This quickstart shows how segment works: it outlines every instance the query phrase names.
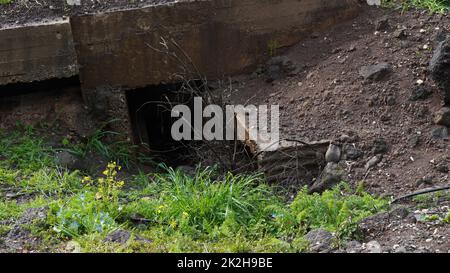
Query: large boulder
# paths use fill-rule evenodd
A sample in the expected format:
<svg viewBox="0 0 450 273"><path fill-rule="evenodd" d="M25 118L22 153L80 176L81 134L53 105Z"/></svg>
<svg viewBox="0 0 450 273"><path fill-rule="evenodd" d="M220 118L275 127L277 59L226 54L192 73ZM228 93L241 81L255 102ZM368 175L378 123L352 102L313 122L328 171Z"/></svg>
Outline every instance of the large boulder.
<svg viewBox="0 0 450 273"><path fill-rule="evenodd" d="M430 63L430 69L431 75L434 80L443 92L444 94L444 100L445 104L450 105L450 35L447 35L444 41L440 42L434 53L434 55Z"/></svg>

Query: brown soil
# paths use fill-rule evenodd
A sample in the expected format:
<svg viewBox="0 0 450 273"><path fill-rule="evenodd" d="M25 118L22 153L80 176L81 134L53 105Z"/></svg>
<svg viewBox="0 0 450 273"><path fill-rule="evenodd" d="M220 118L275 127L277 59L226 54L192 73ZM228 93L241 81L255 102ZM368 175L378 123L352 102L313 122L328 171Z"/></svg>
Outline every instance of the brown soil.
<svg viewBox="0 0 450 273"><path fill-rule="evenodd" d="M77 6L72 6L67 4L66 0L43 0L39 1L31 0L21 0L11 2L13 3L0 5L0 27L8 25L19 25L29 23L46 21L69 16L75 14L80 14L109 11L114 10L141 7L151 5L156 5L174 2L174 0L144 0L134 1L112 0L81 0L81 5Z"/></svg>
<svg viewBox="0 0 450 273"><path fill-rule="evenodd" d="M403 13L375 8L365 8L359 17L324 33L316 34L282 53L284 59L291 62L299 72L271 82L274 76L263 72L268 67L263 67L252 76L243 76L236 81L236 92L231 99L235 103L242 103L280 105L282 136L287 139L294 139L306 141L329 139L355 147L364 153L357 160L347 160L347 180L354 185L364 180L365 188L371 193L396 197L426 187L449 184L449 172L438 171L437 165L450 165L449 139L437 139L432 136L432 131L437 128L433 122L433 115L443 104L442 95L429 76L428 67L437 39L450 30L450 15L431 15L427 12L412 11ZM449 251L450 230L448 226L431 227L427 224L419 224L420 233L415 224L396 230L395 226L403 225L400 220L395 223L387 221L392 226L374 237L390 252L396 244L408 245L411 251L423 246L422 251ZM363 79L359 73L361 67L382 62L390 63L393 71L383 80L370 82ZM384 141L389 149L383 153L383 160L367 173L364 166L373 157L377 148ZM409 100L413 91L418 88L417 80L424 80L423 87L432 92L428 99L414 101ZM377 22L387 20L389 25L386 29L376 30ZM443 236L444 245L425 239ZM405 28L406 37L396 37L398 28Z"/></svg>

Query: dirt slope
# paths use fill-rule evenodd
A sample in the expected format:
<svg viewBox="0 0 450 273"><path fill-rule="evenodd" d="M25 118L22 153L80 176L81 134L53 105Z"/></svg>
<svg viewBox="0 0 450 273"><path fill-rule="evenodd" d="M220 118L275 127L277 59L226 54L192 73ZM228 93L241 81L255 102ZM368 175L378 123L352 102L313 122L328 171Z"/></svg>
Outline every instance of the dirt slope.
<svg viewBox="0 0 450 273"><path fill-rule="evenodd" d="M324 33L314 33L302 43L282 53L283 72L273 68L271 62L250 76L241 77L236 83L237 92L230 99L235 102L248 101L254 104L280 104L282 137L307 141L326 139L333 139L351 152L353 158L345 160L347 180L355 185L363 180L366 190L376 194L397 196L427 187L448 184L450 159L449 137L436 137L446 129L433 124L434 113L443 106L442 94L430 78L428 68L434 48L450 29L450 15L431 15L427 12L412 11L403 13L367 7L358 18ZM373 226L368 237L380 240L383 250L389 251L406 246L407 251L448 251L450 247L450 227L417 221L430 214L445 216L446 204L440 203L425 211L409 207L409 212L399 218L386 217L375 221L379 226ZM388 62L389 69L378 80L364 80L360 73L361 67ZM366 171L365 165L376 155L382 160Z"/></svg>

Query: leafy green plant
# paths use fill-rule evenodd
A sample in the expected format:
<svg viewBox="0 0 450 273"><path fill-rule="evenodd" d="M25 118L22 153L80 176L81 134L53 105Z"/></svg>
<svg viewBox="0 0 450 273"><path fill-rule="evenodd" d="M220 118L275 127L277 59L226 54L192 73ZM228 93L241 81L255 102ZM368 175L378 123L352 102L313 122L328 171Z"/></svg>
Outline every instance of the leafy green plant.
<svg viewBox="0 0 450 273"><path fill-rule="evenodd" d="M115 204L108 204L97 199L95 192L87 190L71 197L68 201L63 203L59 202L55 202L50 205L51 211L48 221L51 226L53 226L53 230L65 236L72 237L78 237L85 234L100 233L105 233L118 228L118 226L114 219L118 216L119 211Z"/></svg>
<svg viewBox="0 0 450 273"><path fill-rule="evenodd" d="M374 197L358 189L357 194L354 194L347 184L342 183L333 189L326 191L321 195L317 194L309 195L306 188L300 191L290 206L288 213L281 216L288 218L291 225L290 229L292 229L292 222L296 228L306 231L313 229L325 229L337 234L338 239L345 239L350 237L356 230L359 221L388 207L388 201L384 199Z"/></svg>
<svg viewBox="0 0 450 273"><path fill-rule="evenodd" d="M121 189L124 185L124 181L117 179L117 172L122 169L114 162L110 162L107 166L103 173L104 177L93 179L88 176L83 179L86 189L80 193L72 197L65 204L55 203L51 206L53 216L51 219L55 231L59 232L67 236L74 237L78 237L84 234L101 233L110 231L119 226L115 220L120 215L119 194Z"/></svg>
<svg viewBox="0 0 450 273"><path fill-rule="evenodd" d="M446 224L450 224L450 211L449 211L445 218L444 217L443 222L448 223Z"/></svg>

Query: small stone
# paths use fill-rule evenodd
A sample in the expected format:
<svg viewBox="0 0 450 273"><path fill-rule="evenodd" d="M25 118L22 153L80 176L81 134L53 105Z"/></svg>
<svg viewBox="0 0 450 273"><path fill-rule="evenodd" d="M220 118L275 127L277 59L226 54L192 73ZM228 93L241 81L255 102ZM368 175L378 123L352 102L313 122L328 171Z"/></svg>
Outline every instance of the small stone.
<svg viewBox="0 0 450 273"><path fill-rule="evenodd" d="M402 206L403 207L399 207L392 210L389 214L390 217L398 220L401 219L405 219L409 214L410 213L408 209L407 208Z"/></svg>
<svg viewBox="0 0 450 273"><path fill-rule="evenodd" d="M266 65L266 74L267 78L266 80L267 82L271 82L290 76L292 76L298 73L297 68L292 61L288 58L284 56L277 56L268 61Z"/></svg>
<svg viewBox="0 0 450 273"><path fill-rule="evenodd" d="M81 253L82 251L81 245L77 242L72 240L67 243L65 247L65 251L69 253Z"/></svg>
<svg viewBox="0 0 450 273"><path fill-rule="evenodd" d="M362 244L360 242L356 241L351 241L346 244L346 252L349 253L360 253L362 250Z"/></svg>
<svg viewBox="0 0 450 273"><path fill-rule="evenodd" d="M368 253L382 253L382 251L380 243L374 240L369 242L366 245L366 249Z"/></svg>
<svg viewBox="0 0 450 273"><path fill-rule="evenodd" d="M382 80L385 77L390 73L392 69L390 65L387 63L378 63L380 64L365 66L361 67L359 71L360 76L364 78L365 80L376 81Z"/></svg>
<svg viewBox="0 0 450 273"><path fill-rule="evenodd" d="M417 147L420 143L420 136L416 136L418 135L414 136L413 136L408 139L408 143L409 147L413 148Z"/></svg>
<svg viewBox="0 0 450 273"><path fill-rule="evenodd" d="M449 136L447 127L441 126L437 127L432 130L432 137L436 139L447 139L448 137Z"/></svg>
<svg viewBox="0 0 450 273"><path fill-rule="evenodd" d="M332 245L333 235L328 231L320 229L316 229L318 230L313 230L309 232L305 235L305 239L309 242L310 246L310 251L317 252L328 252L332 249Z"/></svg>
<svg viewBox="0 0 450 273"><path fill-rule="evenodd" d="M418 85L420 86L415 86L409 98L410 101L415 101L428 99L433 93L430 89L422 85Z"/></svg>
<svg viewBox="0 0 450 273"><path fill-rule="evenodd" d="M441 163L437 165L436 168L437 171L443 173L448 173L449 171L449 167L448 165L444 163Z"/></svg>
<svg viewBox="0 0 450 273"><path fill-rule="evenodd" d="M381 139L376 139L373 144L373 149L372 149L374 154L383 154L387 152L389 148L387 142L383 139L379 138Z"/></svg>
<svg viewBox="0 0 450 273"><path fill-rule="evenodd" d="M397 247L394 251L394 253L407 253L407 250L404 246L401 246Z"/></svg>
<svg viewBox="0 0 450 273"><path fill-rule="evenodd" d="M310 193L320 193L326 190L331 188L341 182L344 174L342 167L338 165L339 164L333 162L329 162L321 173L319 177L315 183L310 187L309 192Z"/></svg>
<svg viewBox="0 0 450 273"><path fill-rule="evenodd" d="M355 147L354 145L350 144L345 144L343 147L343 151L345 159L350 160L356 160L362 156L363 154L363 152Z"/></svg>
<svg viewBox="0 0 450 273"><path fill-rule="evenodd" d="M367 171L372 168L376 166L377 164L381 162L382 158L382 157L378 155L373 157L366 163L365 168L366 172Z"/></svg>
<svg viewBox="0 0 450 273"><path fill-rule="evenodd" d="M117 230L107 235L105 239L104 238L104 242L110 242L124 244L129 240L131 236L131 232L130 231L122 230Z"/></svg>
<svg viewBox="0 0 450 273"><path fill-rule="evenodd" d="M423 184L426 185L432 185L434 181L434 179L435 179L433 175L427 175L421 178L416 181L416 185L419 186Z"/></svg>
<svg viewBox="0 0 450 273"><path fill-rule="evenodd" d="M332 144L331 143L326 153L325 158L327 162L332 162L337 163L340 161L341 157L341 150L339 146Z"/></svg>
<svg viewBox="0 0 450 273"><path fill-rule="evenodd" d="M450 109L449 107L445 107L441 109L435 114L434 122L438 125L442 125L448 127L450 127Z"/></svg>
<svg viewBox="0 0 450 273"><path fill-rule="evenodd" d="M400 28L396 30L395 30L393 34L394 37L398 39L402 39L406 38L407 34L406 36L406 29L404 28Z"/></svg>
<svg viewBox="0 0 450 273"><path fill-rule="evenodd" d="M389 21L388 17L382 17L376 21L376 28L375 26L376 31L385 31L389 29L390 27Z"/></svg>
<svg viewBox="0 0 450 273"><path fill-rule="evenodd" d="M80 159L76 156L67 151L63 151L56 154L56 160L59 165L70 170L73 170L80 169Z"/></svg>

